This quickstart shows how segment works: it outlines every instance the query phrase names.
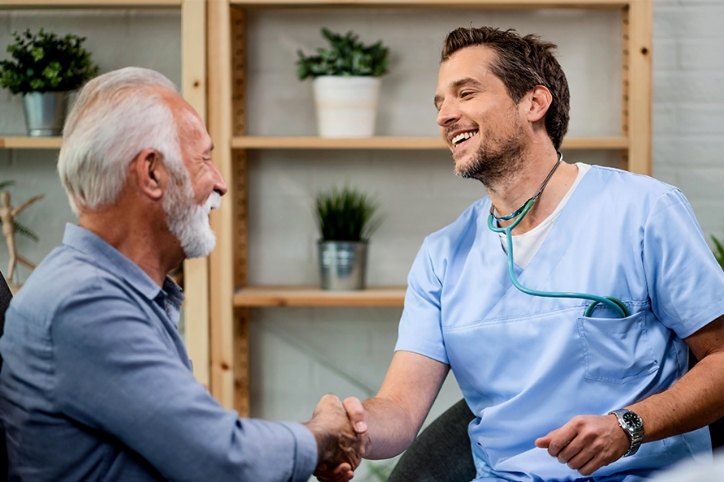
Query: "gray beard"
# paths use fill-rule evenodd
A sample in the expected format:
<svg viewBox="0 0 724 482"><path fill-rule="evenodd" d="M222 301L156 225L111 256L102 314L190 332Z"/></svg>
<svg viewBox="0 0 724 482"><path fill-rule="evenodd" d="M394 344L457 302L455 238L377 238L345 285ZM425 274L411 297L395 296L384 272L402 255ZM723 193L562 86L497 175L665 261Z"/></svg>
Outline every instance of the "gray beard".
<svg viewBox="0 0 724 482"><path fill-rule="evenodd" d="M204 257L210 254L214 247L216 238L209 225L208 210L204 205L195 205L193 198L193 191L188 174L184 173L180 179L175 179L176 175L172 173L172 180L168 183L168 188L162 200L162 205L166 215L167 225L172 234L178 239L187 258L193 258Z"/></svg>

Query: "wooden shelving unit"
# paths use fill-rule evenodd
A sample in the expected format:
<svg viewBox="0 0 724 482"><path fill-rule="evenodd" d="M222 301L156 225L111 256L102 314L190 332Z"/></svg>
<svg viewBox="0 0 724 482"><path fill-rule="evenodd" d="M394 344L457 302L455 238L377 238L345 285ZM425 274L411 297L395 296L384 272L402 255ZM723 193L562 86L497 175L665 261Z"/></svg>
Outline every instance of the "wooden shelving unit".
<svg viewBox="0 0 724 482"><path fill-rule="evenodd" d="M211 310L211 392L225 407L237 409L241 414L249 414L248 341L249 307L320 306L401 306L404 298L404 288L375 289L357 293L330 293L311 288L248 286L247 271L247 151L256 150L293 149L300 150L323 149L360 150L430 150L447 148L440 139L423 137L375 137L367 139L323 139L315 137L247 136L245 93L245 15L247 10L287 8L348 8L351 13L356 8L378 9L390 7L413 9L427 8L492 9L547 9L552 8L610 10L619 12L622 24L622 65L621 132L617 137L565 138L562 149L615 150L621 152L621 166L637 173L651 174L651 76L652 0L305 0L215 0L208 2L209 24L209 123L211 136L218 148L214 155L221 172L229 184L231 200L211 215L218 242L210 262Z"/></svg>
<svg viewBox="0 0 724 482"><path fill-rule="evenodd" d="M164 8L180 9L181 14L182 72L182 82L181 89L186 100L205 118L206 114L206 0L0 0L0 10L18 9L23 10L44 8L65 9L90 9L107 8L111 9ZM187 261L184 269L186 332L187 348L191 359L195 361L194 372L198 380L207 387L209 386L209 281L208 258ZM45 138L14 136L4 136L0 135L0 148L11 149L59 149L61 145L61 138Z"/></svg>

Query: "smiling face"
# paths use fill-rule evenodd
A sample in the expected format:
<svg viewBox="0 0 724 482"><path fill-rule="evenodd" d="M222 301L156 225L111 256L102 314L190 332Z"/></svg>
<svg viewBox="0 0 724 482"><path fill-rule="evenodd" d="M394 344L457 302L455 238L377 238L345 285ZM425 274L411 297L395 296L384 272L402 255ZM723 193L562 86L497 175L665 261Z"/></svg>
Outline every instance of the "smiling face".
<svg viewBox="0 0 724 482"><path fill-rule="evenodd" d="M452 151L456 174L462 177L477 179L490 186L521 166L521 157L525 149L526 130L519 106L511 99L502 81L490 71L490 64L497 54L486 46L470 46L457 51L441 64L435 101L438 112L437 122L442 136Z"/></svg>
<svg viewBox="0 0 724 482"><path fill-rule="evenodd" d="M191 107L182 104L173 107L179 130L180 147L183 164L178 171L170 169L172 178L169 184L163 204L169 229L180 242L186 257L191 258L207 256L215 246L215 236L209 224L209 211L219 207L221 196L227 192L227 186L211 159L212 142L201 120Z"/></svg>

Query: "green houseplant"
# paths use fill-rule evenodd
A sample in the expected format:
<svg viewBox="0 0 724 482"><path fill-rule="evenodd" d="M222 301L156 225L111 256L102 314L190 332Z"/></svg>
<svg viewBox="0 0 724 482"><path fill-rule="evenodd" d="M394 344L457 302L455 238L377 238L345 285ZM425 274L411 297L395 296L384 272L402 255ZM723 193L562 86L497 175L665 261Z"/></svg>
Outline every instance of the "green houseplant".
<svg viewBox="0 0 724 482"><path fill-rule="evenodd" d="M61 133L67 107L68 93L79 88L86 82L98 74L98 67L93 63L90 53L81 46L86 38L70 34L61 37L54 33L41 30L33 34L29 29L22 33L13 33L13 42L8 45L7 50L12 59L0 61L0 87L8 89L11 93L22 95L26 124L30 136L53 136Z"/></svg>
<svg viewBox="0 0 724 482"><path fill-rule="evenodd" d="M724 270L724 244L717 238L713 235L710 236L714 244L714 249L712 250L714 255L720 265Z"/></svg>
<svg viewBox="0 0 724 482"><path fill-rule="evenodd" d="M321 28L322 36L329 42L329 48L318 48L316 55L306 55L298 49L297 76L301 80L313 77L313 89L317 114L318 133L322 137L369 137L373 135L380 84L380 77L388 72L388 59L389 49L383 45L382 40L367 46L359 40L358 35L351 31L344 35L333 32L326 28Z"/></svg>
<svg viewBox="0 0 724 482"><path fill-rule="evenodd" d="M366 262L369 236L378 228L382 218L376 216L379 204L367 195L355 189L346 186L341 189L333 188L328 191L318 193L315 199L316 217L320 233L318 244L319 263L322 289L331 290L352 290L365 288Z"/></svg>

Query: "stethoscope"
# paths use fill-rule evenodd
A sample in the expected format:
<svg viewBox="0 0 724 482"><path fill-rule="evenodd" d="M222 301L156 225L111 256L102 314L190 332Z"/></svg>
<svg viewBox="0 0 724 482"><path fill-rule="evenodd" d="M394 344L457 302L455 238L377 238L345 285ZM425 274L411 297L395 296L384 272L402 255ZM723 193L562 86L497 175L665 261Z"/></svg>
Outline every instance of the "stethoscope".
<svg viewBox="0 0 724 482"><path fill-rule="evenodd" d="M564 298L574 298L592 300L584 312L584 317L590 317L596 305L602 303L610 307L622 318L630 316L629 310L621 300L611 296L604 297L591 294L571 292L550 292L534 290L521 285L515 275L513 251L512 230L518 225L533 206L547 184L564 158L560 152L558 160L536 193L519 208L509 215L498 217L494 215L495 207L491 204L490 213L488 219L488 228L495 233L505 233L507 244L507 260L509 276L514 286L522 292L532 296ZM508 227L498 227L497 223L508 221L515 219Z"/></svg>

